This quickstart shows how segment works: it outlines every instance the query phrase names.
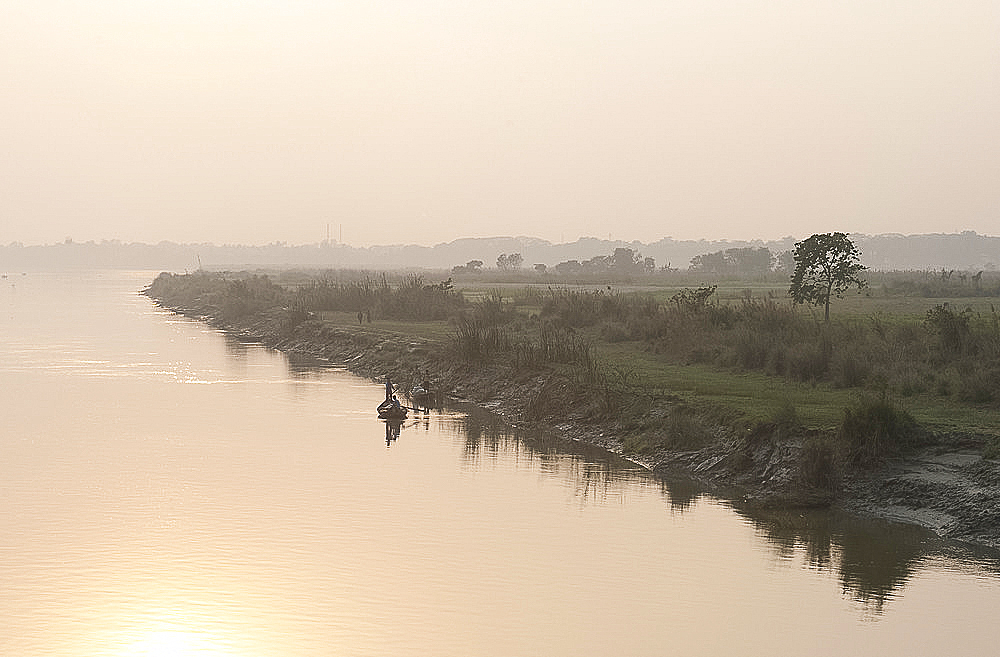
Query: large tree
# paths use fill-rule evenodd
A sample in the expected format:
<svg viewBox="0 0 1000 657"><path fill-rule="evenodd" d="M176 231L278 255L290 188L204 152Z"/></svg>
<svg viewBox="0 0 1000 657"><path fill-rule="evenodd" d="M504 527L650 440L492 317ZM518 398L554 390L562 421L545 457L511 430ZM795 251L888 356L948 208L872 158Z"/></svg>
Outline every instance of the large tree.
<svg viewBox="0 0 1000 657"><path fill-rule="evenodd" d="M814 234L805 240L796 243L793 252L795 267L791 279L789 292L795 303L809 303L816 306L823 305L825 310L825 321L829 321L830 298L834 295L841 299L844 292L855 285L859 291L867 285L859 274L866 269L860 262L860 252L846 234L838 233Z"/></svg>

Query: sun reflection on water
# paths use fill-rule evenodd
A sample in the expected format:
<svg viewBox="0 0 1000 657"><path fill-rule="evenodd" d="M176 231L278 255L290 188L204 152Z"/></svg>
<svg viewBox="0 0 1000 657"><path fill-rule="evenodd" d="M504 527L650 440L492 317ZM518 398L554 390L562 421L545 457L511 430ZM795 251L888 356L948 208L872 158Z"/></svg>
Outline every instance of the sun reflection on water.
<svg viewBox="0 0 1000 657"><path fill-rule="evenodd" d="M195 632L183 630L170 629L147 631L120 651L121 657L236 657L236 653L225 647L220 640Z"/></svg>

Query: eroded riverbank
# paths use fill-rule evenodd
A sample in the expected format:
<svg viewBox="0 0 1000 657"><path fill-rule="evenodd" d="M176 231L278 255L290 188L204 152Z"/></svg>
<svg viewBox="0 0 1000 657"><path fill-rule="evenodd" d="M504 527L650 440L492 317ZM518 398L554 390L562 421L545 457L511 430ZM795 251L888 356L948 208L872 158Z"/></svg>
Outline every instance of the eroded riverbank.
<svg viewBox="0 0 1000 657"><path fill-rule="evenodd" d="M595 419L593 395L556 371L517 372L501 363L466 363L438 341L365 326L338 325L313 318L295 321L287 310L277 308L225 322L217 308L196 303L165 305L170 310L203 320L220 329L282 351L341 364L356 373L376 380L390 374L403 391L428 378L437 394L476 403L500 415L513 426L528 424L619 453L657 473L692 475L705 486L747 508L835 505L851 511L916 524L930 529L942 537L1000 548L1000 465L982 458L982 441L974 436L929 436L920 451L867 468L847 468L832 463L829 455L814 447L823 436L788 436L781 426L765 424L749 427L712 408L696 408L669 396L651 400L638 427L634 417L626 427L619 417ZM679 420L690 417L697 413L697 430L711 437L707 444L687 449L658 449L641 453L630 449L629 436L639 432L676 431Z"/></svg>

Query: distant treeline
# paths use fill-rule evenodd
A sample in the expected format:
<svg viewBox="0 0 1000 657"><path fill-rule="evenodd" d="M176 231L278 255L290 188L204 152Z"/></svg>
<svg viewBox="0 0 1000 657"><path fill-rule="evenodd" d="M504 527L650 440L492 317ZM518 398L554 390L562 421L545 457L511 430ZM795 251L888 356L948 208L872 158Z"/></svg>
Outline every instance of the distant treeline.
<svg viewBox="0 0 1000 657"><path fill-rule="evenodd" d="M475 260L452 268L451 275L464 283L493 284L516 282L527 284L628 284L676 287L715 283L752 282L784 289L795 266L791 250L775 254L765 247L733 248L695 256L685 269L657 265L653 258L643 256L631 248L619 247L612 254L595 256L585 261L572 260L559 263L551 268L539 263L530 268L511 267L510 262L521 262L520 254L502 254L497 268L485 268L483 261ZM980 297L1000 296L1000 272L980 270L940 270L883 272L871 270L864 275L870 285L877 286L883 294L931 298Z"/></svg>
<svg viewBox="0 0 1000 657"><path fill-rule="evenodd" d="M14 241L0 247L0 273L87 268L170 270L174 271L304 267L319 269L373 268L383 270L408 269L430 269L443 271L472 262L487 263L479 267L535 270L536 263L552 270L561 263L589 263L596 257L604 258L622 248L642 254L643 268L651 258L659 269L686 270L697 257L743 249L767 249L776 257L792 249L797 238L744 241L663 239L648 243L582 238L574 242L558 244L530 237L496 237L492 238L464 238L433 246L405 245L358 247L331 242L296 245L279 242L258 246L160 242L155 244L127 243L116 240L77 242L70 239L51 245L25 245ZM968 231L957 234L895 235L850 235L863 254L864 265L873 270L919 270L994 271L1000 268L1000 237L987 236ZM716 267L710 262L704 262L705 267ZM521 257L511 262L512 254Z"/></svg>

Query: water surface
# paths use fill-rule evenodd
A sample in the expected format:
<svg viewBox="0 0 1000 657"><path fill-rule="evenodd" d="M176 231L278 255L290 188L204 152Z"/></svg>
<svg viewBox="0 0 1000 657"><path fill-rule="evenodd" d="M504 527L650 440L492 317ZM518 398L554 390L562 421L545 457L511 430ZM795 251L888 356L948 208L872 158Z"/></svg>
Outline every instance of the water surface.
<svg viewBox="0 0 1000 657"><path fill-rule="evenodd" d="M89 272L82 274L9 275L0 284L0 654L61 657L405 655L986 655L996 651L1000 579L993 554L938 540L916 528L822 513L778 512L750 515L681 481L662 482L622 459L548 435L514 435L485 414L462 408L438 410L407 422L395 440L373 413L383 388L333 366L290 358L156 308L138 292L156 273Z"/></svg>

